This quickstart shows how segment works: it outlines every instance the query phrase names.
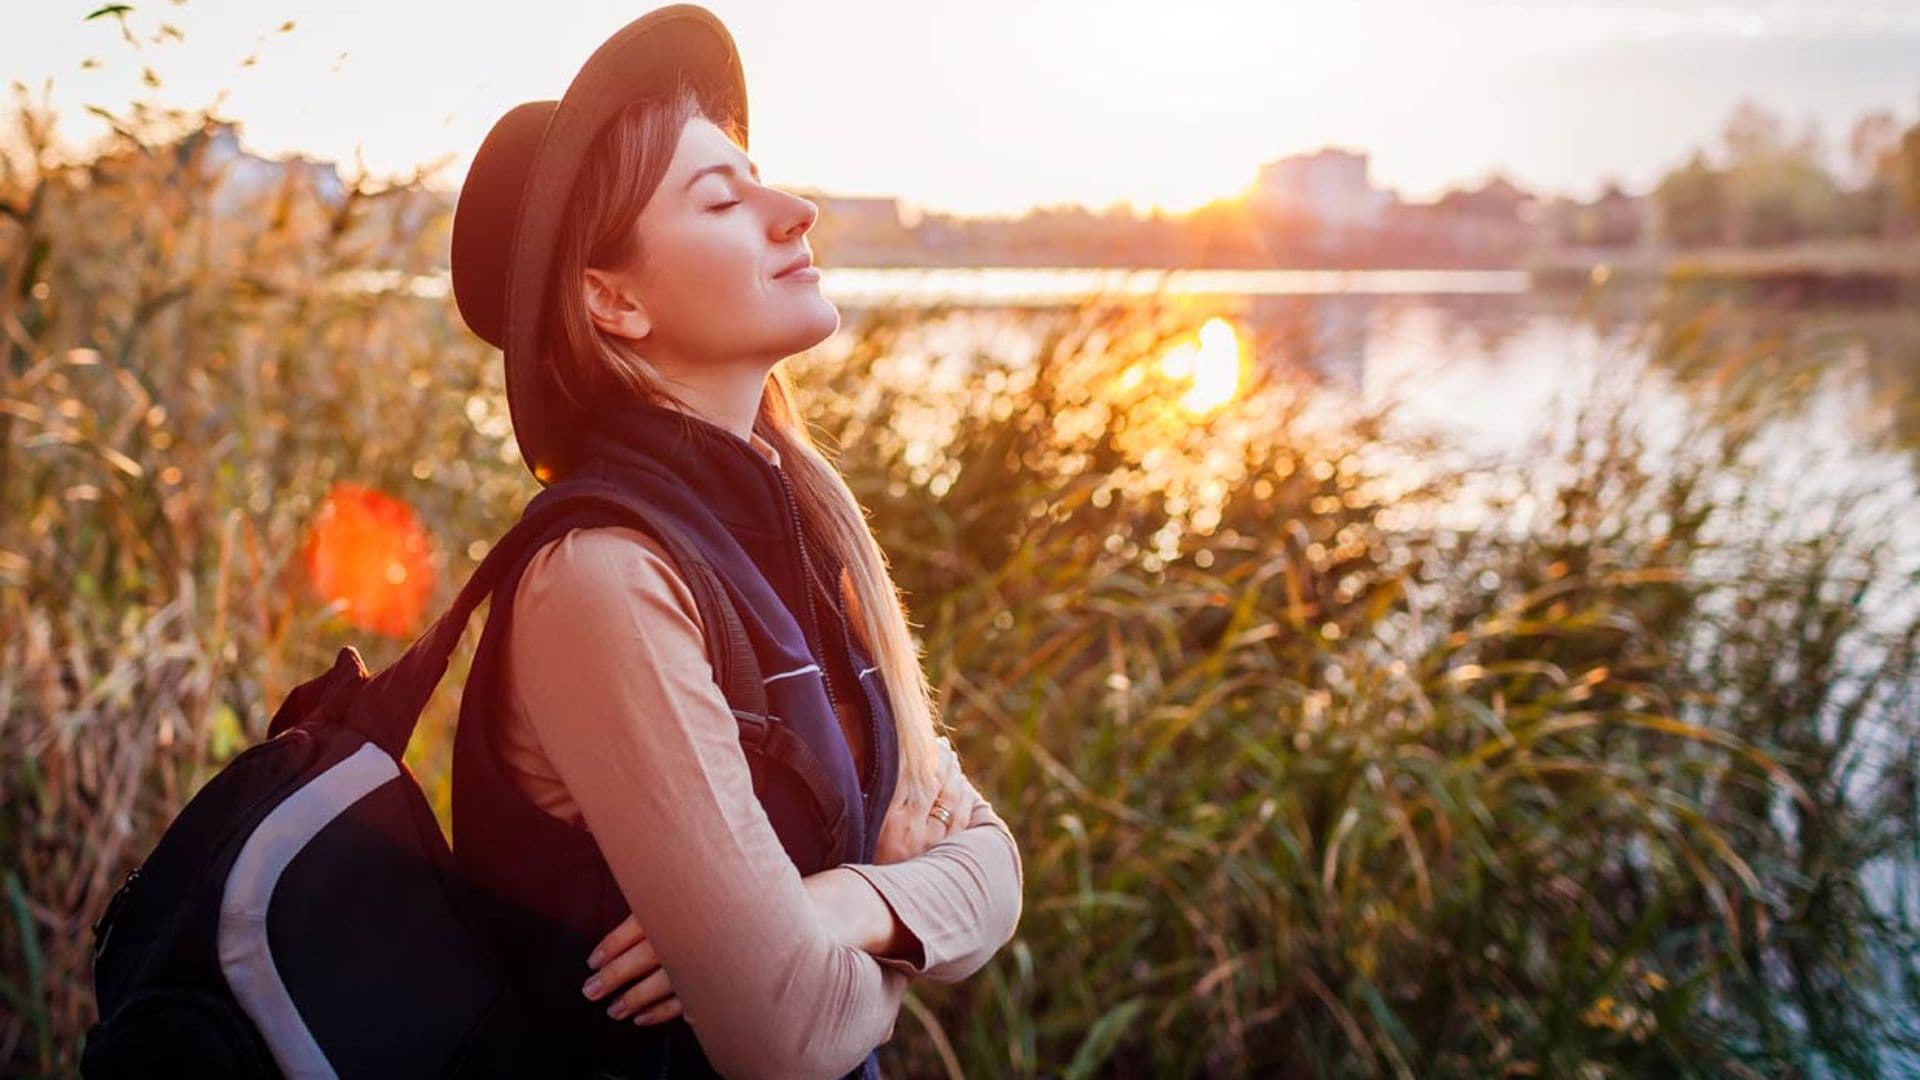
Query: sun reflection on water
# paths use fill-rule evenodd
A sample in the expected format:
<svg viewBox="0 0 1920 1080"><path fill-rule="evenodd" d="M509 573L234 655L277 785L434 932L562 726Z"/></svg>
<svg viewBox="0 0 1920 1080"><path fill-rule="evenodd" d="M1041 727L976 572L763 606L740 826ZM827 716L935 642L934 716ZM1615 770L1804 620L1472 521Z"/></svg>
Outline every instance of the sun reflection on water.
<svg viewBox="0 0 1920 1080"><path fill-rule="evenodd" d="M1215 410L1233 399L1241 383L1246 358L1240 337L1232 323L1223 317L1215 316L1207 320L1199 329L1194 340L1179 343L1165 353L1160 360L1161 372L1168 377L1189 381L1190 389L1180 400L1180 405L1189 412L1203 414Z"/></svg>

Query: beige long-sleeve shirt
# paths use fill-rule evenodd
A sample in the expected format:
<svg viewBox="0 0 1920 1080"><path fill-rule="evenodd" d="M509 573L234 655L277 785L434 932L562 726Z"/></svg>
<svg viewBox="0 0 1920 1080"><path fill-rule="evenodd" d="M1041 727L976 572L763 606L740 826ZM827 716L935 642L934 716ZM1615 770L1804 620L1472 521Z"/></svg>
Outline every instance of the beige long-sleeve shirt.
<svg viewBox="0 0 1920 1080"><path fill-rule="evenodd" d="M733 715L711 672L698 605L666 550L644 532L612 526L574 530L535 553L516 591L507 655L501 750L511 776L547 813L590 830L666 971L713 1067L730 1076L843 1075L889 1038L909 978L953 983L974 972L1011 937L1020 915L1023 868L1011 831L983 799L963 827L916 858L893 864L843 864L878 890L918 945L918 957L878 957L833 939L819 918L756 795ZM777 466L777 451L756 434L751 444ZM857 733L859 726L842 707L843 727Z"/></svg>

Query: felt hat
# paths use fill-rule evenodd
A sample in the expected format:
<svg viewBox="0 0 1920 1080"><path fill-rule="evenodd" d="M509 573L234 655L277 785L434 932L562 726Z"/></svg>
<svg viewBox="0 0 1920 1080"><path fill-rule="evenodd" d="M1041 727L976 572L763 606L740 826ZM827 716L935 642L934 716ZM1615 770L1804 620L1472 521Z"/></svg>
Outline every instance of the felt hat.
<svg viewBox="0 0 1920 1080"><path fill-rule="evenodd" d="M605 124L627 104L668 91L684 76L714 119L732 118L745 142L747 103L741 60L729 31L713 13L697 4L678 3L651 10L618 30L591 54L559 99L516 104L495 122L476 152L456 204L451 237L451 278L460 316L477 335L503 351L506 389L513 430L525 465L543 486L558 478L568 464L580 418L573 416L541 354L540 323L564 213L583 161Z"/></svg>

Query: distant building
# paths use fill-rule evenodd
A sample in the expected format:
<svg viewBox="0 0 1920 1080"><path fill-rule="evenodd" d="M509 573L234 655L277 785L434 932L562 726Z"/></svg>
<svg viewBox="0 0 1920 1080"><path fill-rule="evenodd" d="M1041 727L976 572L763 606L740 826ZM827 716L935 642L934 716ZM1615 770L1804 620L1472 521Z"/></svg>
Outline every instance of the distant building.
<svg viewBox="0 0 1920 1080"><path fill-rule="evenodd" d="M152 185L191 193L196 207L205 212L205 240L213 257L254 244L266 232L282 233L306 256L323 261L336 242L377 264L418 269L445 265L447 247L443 234L450 220L455 195L404 182L374 189L343 177L333 163L295 155L274 159L262 158L244 149L234 123L214 120L161 147L136 148L119 145L95 158L88 166L93 183L123 184L137 194Z"/></svg>
<svg viewBox="0 0 1920 1080"><path fill-rule="evenodd" d="M1503 175L1493 174L1477 188L1465 190L1448 190L1435 204L1436 210L1449 219L1464 241L1471 238L1474 230L1491 230L1493 235L1479 237L1485 244L1462 243L1467 247L1500 247L1502 236L1507 244L1524 244L1529 237L1531 227L1540 217L1539 198L1520 187Z"/></svg>
<svg viewBox="0 0 1920 1080"><path fill-rule="evenodd" d="M911 227L910 214L903 210L901 200L896 197L817 195L807 196L819 206L821 219L830 219L839 227L850 231L882 235Z"/></svg>
<svg viewBox="0 0 1920 1080"><path fill-rule="evenodd" d="M819 219L812 233L813 248L818 253L827 253L829 260L840 265L889 265L910 262L916 245L915 228L920 222L921 215L896 197L832 195L812 190L797 191L819 207Z"/></svg>
<svg viewBox="0 0 1920 1080"><path fill-rule="evenodd" d="M1537 245L1536 223L1549 223L1556 212L1537 197L1502 176L1494 175L1475 188L1450 190L1432 203L1396 206L1389 227L1397 248L1425 265L1473 267L1515 266Z"/></svg>
<svg viewBox="0 0 1920 1080"><path fill-rule="evenodd" d="M1650 222L1652 209L1650 200L1644 196L1629 195L1613 183L1609 183L1601 197L1593 203L1591 231L1587 241L1597 246L1624 247L1643 246L1651 236Z"/></svg>
<svg viewBox="0 0 1920 1080"><path fill-rule="evenodd" d="M1375 187L1369 177L1369 155L1335 148L1326 148L1309 155L1296 155L1261 166L1248 201L1258 211L1272 211L1283 217L1303 209L1311 213L1324 229L1335 232L1377 228L1395 199L1392 192Z"/></svg>
<svg viewBox="0 0 1920 1080"><path fill-rule="evenodd" d="M217 214L237 212L288 182L305 185L321 203L333 207L339 206L346 196L346 186L334 164L298 156L277 160L268 160L249 154L241 147L237 129L232 123L222 122L211 126L201 137L206 138L206 162L209 168L223 173L213 198L213 208Z"/></svg>
<svg viewBox="0 0 1920 1080"><path fill-rule="evenodd" d="M1585 252L1649 250L1656 242L1651 200L1643 195L1630 195L1610 181L1600 196L1589 203L1567 196L1556 196L1542 203L1536 230L1547 245L1561 252Z"/></svg>

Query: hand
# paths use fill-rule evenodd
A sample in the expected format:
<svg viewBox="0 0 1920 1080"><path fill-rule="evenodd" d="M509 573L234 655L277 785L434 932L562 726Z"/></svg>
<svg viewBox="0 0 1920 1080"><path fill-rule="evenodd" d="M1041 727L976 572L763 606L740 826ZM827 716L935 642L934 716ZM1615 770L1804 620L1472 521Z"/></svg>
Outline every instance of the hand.
<svg viewBox="0 0 1920 1080"><path fill-rule="evenodd" d="M680 999L673 993L666 973L636 917L630 914L600 941L587 963L597 971L583 987L583 995L594 1001L616 990L620 991L609 1007L609 1015L618 1020L631 1015L636 1026L658 1023L683 1014Z"/></svg>
<svg viewBox="0 0 1920 1080"><path fill-rule="evenodd" d="M875 864L906 861L965 827L981 797L965 776L949 739L943 735L939 740L939 775L941 786L935 798L952 813L947 823L930 813L932 801L912 798L904 785L896 794L876 839Z"/></svg>

